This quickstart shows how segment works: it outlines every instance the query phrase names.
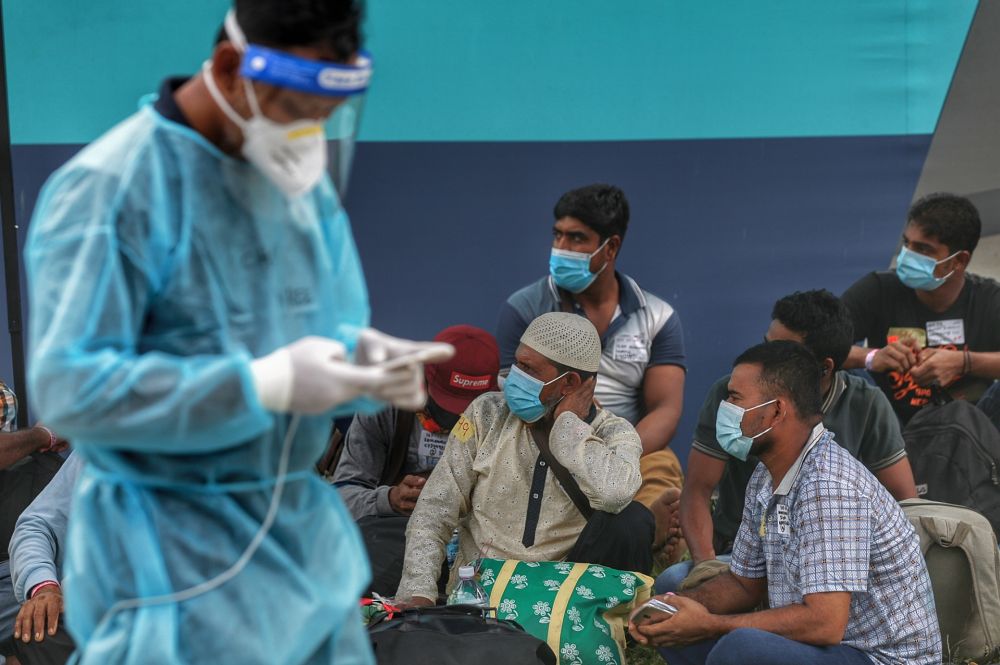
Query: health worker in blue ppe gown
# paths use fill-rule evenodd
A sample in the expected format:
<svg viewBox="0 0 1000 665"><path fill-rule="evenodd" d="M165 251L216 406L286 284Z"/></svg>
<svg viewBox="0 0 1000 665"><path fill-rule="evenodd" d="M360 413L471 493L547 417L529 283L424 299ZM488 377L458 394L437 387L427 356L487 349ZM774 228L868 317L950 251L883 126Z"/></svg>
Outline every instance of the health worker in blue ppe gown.
<svg viewBox="0 0 1000 665"><path fill-rule="evenodd" d="M402 409L418 409L425 399L422 364L449 358L452 347L399 340L370 329L366 286L348 220L327 170L329 149L323 125L347 139L372 70L371 57L360 48L360 10L352 0L238 0L203 71L187 80L166 80L159 94L60 168L45 186L36 207L26 252L30 284L30 384L39 418L73 442L85 465L74 494L64 565L66 624L78 647L76 663L91 664L268 663L370 663L374 660L359 618L358 599L370 577L355 524L337 496L312 470L326 443L332 415L375 410L388 403Z"/></svg>

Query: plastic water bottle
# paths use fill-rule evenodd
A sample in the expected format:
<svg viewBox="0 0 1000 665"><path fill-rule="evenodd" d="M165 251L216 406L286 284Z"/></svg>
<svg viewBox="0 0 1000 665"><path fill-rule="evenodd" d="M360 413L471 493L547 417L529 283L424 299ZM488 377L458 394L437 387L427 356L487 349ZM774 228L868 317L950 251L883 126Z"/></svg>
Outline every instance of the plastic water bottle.
<svg viewBox="0 0 1000 665"><path fill-rule="evenodd" d="M489 605L489 596L475 578L475 569L472 565L459 567L459 581L449 596L446 604L451 605L461 604L477 606L486 609Z"/></svg>
<svg viewBox="0 0 1000 665"><path fill-rule="evenodd" d="M457 527L453 532L452 539L447 543L446 550L447 564L449 568L453 565L459 550L459 535Z"/></svg>

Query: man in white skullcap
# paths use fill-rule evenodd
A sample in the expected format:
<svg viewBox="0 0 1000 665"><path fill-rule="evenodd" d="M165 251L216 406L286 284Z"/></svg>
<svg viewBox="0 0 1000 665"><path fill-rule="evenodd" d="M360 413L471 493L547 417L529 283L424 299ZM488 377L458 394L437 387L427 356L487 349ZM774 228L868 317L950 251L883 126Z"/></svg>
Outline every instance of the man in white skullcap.
<svg viewBox="0 0 1000 665"><path fill-rule="evenodd" d="M586 318L567 313L547 313L533 320L524 333L502 392L486 393L473 401L451 432L443 456L426 483L408 524L403 576L395 598L417 605L434 603L446 545L457 526L460 546L448 587L454 585L456 567L474 561L484 549L486 556L531 561L563 560L602 564L621 569L648 572L654 528L653 515L633 498L641 483L639 463L643 445L631 423L594 404L594 385L602 350L597 330Z"/></svg>

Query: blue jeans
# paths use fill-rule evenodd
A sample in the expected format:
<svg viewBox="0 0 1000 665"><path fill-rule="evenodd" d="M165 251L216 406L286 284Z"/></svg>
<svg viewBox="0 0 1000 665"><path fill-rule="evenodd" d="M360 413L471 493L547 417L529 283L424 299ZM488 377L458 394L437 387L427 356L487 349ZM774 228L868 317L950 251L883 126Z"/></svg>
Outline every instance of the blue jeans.
<svg viewBox="0 0 1000 665"><path fill-rule="evenodd" d="M655 590L657 594L661 594L669 592L675 592L679 590L680 585L694 567L694 562L690 560L686 560L673 565L664 570L655 580ZM728 563L731 561L731 555L727 554L718 556L717 559Z"/></svg>
<svg viewBox="0 0 1000 665"><path fill-rule="evenodd" d="M865 653L852 647L841 645L826 647L817 647L794 641L769 632L751 628L740 628L716 640L707 641L680 648L660 648L659 652L670 665L873 665Z"/></svg>

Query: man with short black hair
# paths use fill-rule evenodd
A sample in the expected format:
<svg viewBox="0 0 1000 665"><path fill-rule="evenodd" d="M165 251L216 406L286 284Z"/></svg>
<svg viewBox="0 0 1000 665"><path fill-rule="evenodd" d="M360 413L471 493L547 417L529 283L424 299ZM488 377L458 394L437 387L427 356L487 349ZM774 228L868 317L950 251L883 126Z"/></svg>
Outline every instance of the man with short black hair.
<svg viewBox="0 0 1000 665"><path fill-rule="evenodd" d="M853 347L845 368L867 368L891 402L903 425L938 392L951 398L978 401L1000 374L1000 283L966 271L981 234L981 220L975 207L967 198L940 192L921 198L910 208L895 271L873 272L856 281L842 296L854 320L855 339L867 345Z"/></svg>
<svg viewBox="0 0 1000 665"><path fill-rule="evenodd" d="M833 433L823 427L819 361L806 347L792 341L772 341L750 348L735 360L726 398L720 405L716 426L718 440L729 453L742 458L753 452L761 461L751 479L729 571L692 590L659 597L677 608L676 614L638 625L630 623L631 634L642 643L654 643L669 664L813 665L928 665L941 663L941 643L930 582L917 535L895 500L865 467L836 442ZM766 600L769 609L752 611Z"/></svg>
<svg viewBox="0 0 1000 665"><path fill-rule="evenodd" d="M770 324L765 334L766 341L785 340L803 343L820 360L823 424L835 434L837 442L867 467L897 500L916 497L915 485L898 423L887 400L880 390L863 379L840 369L854 338L850 314L840 299L824 289L794 293L778 300L773 307ZM708 392L701 409L688 462L687 477L681 499L680 517L685 539L693 558L670 567L657 580L657 591L676 591L695 565L714 560L717 555L727 561L743 512L746 486L759 461L752 456L742 460L725 451L716 436L715 425L720 402L726 398L730 376L726 375L717 381ZM717 487L718 497L713 510L709 505ZM707 564L701 568L710 570L715 564ZM691 583L700 576L700 572L686 583Z"/></svg>
<svg viewBox="0 0 1000 665"><path fill-rule="evenodd" d="M502 369L512 366L521 335L532 320L545 312L568 311L586 317L600 333L603 349L594 396L603 407L634 424L643 444L642 471L643 485L635 499L652 509L658 520L658 548L674 538L678 529L676 510L683 476L677 456L668 447L681 416L686 369L682 329L678 314L670 304L640 287L633 279L615 269L630 219L629 205L621 188L605 184L594 184L565 192L555 205L552 245L548 276L513 293L501 309L497 330ZM671 547L675 556L681 548Z"/></svg>

